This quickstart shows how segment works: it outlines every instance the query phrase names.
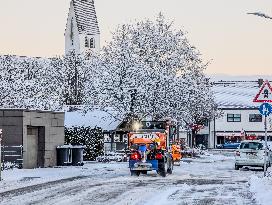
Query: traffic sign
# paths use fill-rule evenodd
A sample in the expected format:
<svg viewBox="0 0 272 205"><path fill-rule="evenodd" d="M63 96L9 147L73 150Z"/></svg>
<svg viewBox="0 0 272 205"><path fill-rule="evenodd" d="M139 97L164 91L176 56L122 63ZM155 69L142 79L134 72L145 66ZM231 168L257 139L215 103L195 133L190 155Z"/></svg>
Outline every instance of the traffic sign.
<svg viewBox="0 0 272 205"><path fill-rule="evenodd" d="M257 95L255 97L253 101L254 102L262 102L266 103L268 102L272 102L272 88L268 80L266 80L263 84Z"/></svg>
<svg viewBox="0 0 272 205"><path fill-rule="evenodd" d="M259 109L260 113L266 117L269 116L272 112L272 106L271 105L267 103L263 103L260 107Z"/></svg>

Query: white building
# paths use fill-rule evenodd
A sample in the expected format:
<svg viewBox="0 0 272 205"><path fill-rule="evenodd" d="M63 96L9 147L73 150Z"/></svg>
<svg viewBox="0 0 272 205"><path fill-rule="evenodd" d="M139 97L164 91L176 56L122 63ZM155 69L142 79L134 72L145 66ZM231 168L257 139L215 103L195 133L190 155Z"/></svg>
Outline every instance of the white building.
<svg viewBox="0 0 272 205"><path fill-rule="evenodd" d="M260 139L264 139L264 117L260 114L258 109L261 103L253 103L254 98L258 92L263 81L262 78L258 80L247 80L225 81L215 81L214 84L213 89L215 96L216 101L219 107L222 112L222 117L217 119L212 120L204 129L199 132L196 138L197 144L201 144L201 141L208 143L208 148L214 148L217 144L221 144L225 142L230 141L234 142L239 141L244 138L245 135L250 136L255 136ZM268 138L272 140L271 118L268 118Z"/></svg>
<svg viewBox="0 0 272 205"><path fill-rule="evenodd" d="M71 0L70 6L65 32L65 55L72 49L77 53L84 53L92 51L99 52L100 48L100 32L99 28L94 4L94 0Z"/></svg>

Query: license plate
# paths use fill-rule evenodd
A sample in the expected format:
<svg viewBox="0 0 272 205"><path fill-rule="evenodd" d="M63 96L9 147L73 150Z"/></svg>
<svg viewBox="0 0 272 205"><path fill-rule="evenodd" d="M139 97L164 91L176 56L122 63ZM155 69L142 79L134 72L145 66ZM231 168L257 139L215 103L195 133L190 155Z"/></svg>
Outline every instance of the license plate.
<svg viewBox="0 0 272 205"><path fill-rule="evenodd" d="M247 153L247 156L250 158L256 158L257 154L255 153Z"/></svg>

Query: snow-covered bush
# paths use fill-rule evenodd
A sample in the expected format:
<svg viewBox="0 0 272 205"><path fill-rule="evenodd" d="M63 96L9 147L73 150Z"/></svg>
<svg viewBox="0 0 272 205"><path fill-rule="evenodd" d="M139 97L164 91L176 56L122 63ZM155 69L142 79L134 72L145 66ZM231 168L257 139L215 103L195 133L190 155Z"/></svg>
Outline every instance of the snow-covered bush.
<svg viewBox="0 0 272 205"><path fill-rule="evenodd" d="M86 146L84 154L84 160L88 161L90 160L91 161L96 160L96 157L101 155L103 154L104 146L104 138L102 129L97 127L94 128L81 126L82 127L77 127L65 128L65 143L73 145L84 145Z"/></svg>

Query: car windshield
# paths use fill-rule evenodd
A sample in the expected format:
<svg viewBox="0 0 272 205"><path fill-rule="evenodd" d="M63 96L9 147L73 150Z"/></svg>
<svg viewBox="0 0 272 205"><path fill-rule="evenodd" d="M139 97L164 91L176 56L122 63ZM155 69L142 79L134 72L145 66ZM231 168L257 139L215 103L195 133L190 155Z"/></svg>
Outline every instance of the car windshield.
<svg viewBox="0 0 272 205"><path fill-rule="evenodd" d="M242 144L241 142L240 149L248 149L259 150L263 148L263 144L262 143L254 142L243 142Z"/></svg>

